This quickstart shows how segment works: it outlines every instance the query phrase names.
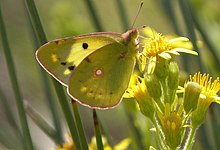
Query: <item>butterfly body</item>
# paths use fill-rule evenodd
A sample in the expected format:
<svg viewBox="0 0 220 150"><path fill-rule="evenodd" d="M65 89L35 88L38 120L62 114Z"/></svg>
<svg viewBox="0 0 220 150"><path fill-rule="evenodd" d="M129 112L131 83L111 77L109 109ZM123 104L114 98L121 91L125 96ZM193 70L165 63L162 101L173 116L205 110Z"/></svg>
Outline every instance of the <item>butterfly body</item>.
<svg viewBox="0 0 220 150"><path fill-rule="evenodd" d="M101 32L56 40L49 42L39 48L36 53L36 57L41 66L57 80L67 87L68 94L74 99L80 103L91 108L106 109L114 107L121 102L122 97L128 86L134 67L136 59L138 43L137 40L138 33L137 29L132 29L123 34L120 34L108 32Z"/></svg>

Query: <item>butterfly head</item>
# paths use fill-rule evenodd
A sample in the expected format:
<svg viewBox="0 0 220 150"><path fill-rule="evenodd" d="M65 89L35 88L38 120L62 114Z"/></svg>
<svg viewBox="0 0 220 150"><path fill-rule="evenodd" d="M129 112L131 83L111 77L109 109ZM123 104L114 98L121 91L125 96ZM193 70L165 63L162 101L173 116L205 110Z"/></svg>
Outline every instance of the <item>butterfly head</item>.
<svg viewBox="0 0 220 150"><path fill-rule="evenodd" d="M122 34L122 36L125 40L125 44L128 45L132 44L133 45L137 48L135 49L137 49L139 45L138 38L139 33L138 30L143 28L146 26L142 26L138 28L134 28L132 29L127 31L126 33Z"/></svg>
<svg viewBox="0 0 220 150"><path fill-rule="evenodd" d="M129 45L132 44L138 46L138 40L137 39L138 35L138 31L135 27L135 29L128 30L126 33L122 34L122 36L125 40L125 45Z"/></svg>

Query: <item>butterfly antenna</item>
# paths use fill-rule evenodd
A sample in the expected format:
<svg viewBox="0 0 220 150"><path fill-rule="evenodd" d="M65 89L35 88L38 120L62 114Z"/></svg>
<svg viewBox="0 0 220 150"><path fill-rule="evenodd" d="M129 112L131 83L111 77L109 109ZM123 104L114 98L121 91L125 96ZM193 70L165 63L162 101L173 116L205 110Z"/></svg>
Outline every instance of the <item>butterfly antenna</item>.
<svg viewBox="0 0 220 150"><path fill-rule="evenodd" d="M140 6L136 15L134 19L133 23L131 27L132 30L134 26L134 25L136 22L138 16L142 7L144 3L145 2L141 1Z"/></svg>

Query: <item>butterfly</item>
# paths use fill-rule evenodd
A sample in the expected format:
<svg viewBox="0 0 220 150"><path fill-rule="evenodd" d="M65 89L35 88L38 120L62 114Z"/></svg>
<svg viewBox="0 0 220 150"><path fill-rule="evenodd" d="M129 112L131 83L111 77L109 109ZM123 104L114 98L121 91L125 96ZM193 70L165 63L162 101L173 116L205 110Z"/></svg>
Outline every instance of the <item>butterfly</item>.
<svg viewBox="0 0 220 150"><path fill-rule="evenodd" d="M93 109L105 109L112 108L118 105L122 100L123 95L128 87L129 83L136 61L138 50L138 29L136 28L129 30L125 33L121 34L110 32L100 32L65 38L54 40L47 43L40 47L36 52L36 58L40 65L52 76L63 85L67 87L67 92L69 96L81 104Z"/></svg>

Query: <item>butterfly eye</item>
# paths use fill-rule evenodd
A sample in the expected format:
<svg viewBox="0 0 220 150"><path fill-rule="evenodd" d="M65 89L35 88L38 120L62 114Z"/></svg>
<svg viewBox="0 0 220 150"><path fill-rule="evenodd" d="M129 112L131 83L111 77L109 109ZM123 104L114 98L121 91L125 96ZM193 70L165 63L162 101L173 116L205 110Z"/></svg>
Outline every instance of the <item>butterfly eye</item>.
<svg viewBox="0 0 220 150"><path fill-rule="evenodd" d="M88 44L87 43L83 43L82 45L83 49L87 49L88 48Z"/></svg>

